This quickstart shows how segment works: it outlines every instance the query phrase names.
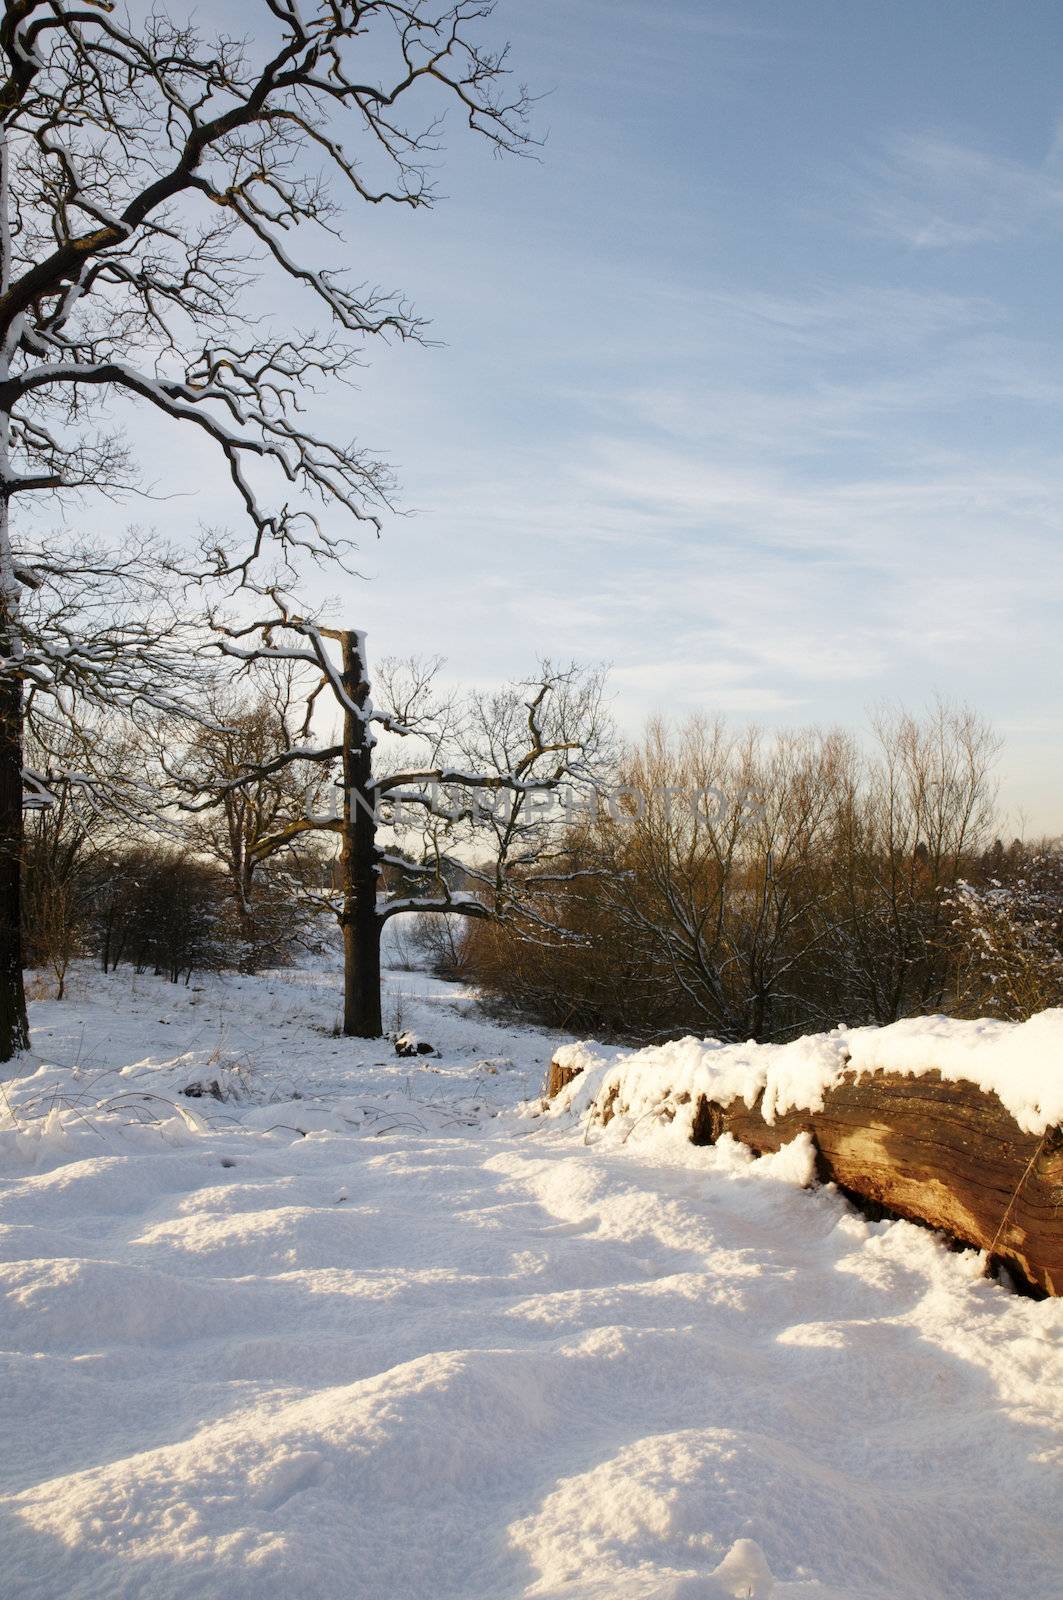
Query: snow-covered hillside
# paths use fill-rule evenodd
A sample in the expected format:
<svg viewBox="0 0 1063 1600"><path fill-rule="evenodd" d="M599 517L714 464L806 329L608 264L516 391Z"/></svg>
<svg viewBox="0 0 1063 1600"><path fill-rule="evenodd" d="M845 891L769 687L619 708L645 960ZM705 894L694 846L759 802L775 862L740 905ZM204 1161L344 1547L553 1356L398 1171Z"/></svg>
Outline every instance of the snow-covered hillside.
<svg viewBox="0 0 1063 1600"><path fill-rule="evenodd" d="M199 982L186 992L155 978L79 973L69 1002L34 1005L36 1061L6 1086L0 1164L4 1596L221 1600L511 1600L720 1600L1058 1600L1063 1591L1063 1301L1030 1302L981 1277L981 1261L908 1224L867 1224L830 1191L807 1189L809 1153L798 1145L755 1163L727 1139L712 1151L532 1113L555 1037L491 1024L459 989L410 973L389 975L389 1020L436 1044L441 1054L410 1059L335 1037L336 976L325 971Z"/></svg>

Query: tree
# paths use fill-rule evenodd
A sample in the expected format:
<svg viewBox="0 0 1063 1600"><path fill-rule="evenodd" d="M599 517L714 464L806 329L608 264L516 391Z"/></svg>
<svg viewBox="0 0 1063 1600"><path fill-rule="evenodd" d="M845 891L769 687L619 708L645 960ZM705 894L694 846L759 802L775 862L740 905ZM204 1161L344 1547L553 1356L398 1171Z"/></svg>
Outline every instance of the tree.
<svg viewBox="0 0 1063 1600"><path fill-rule="evenodd" d="M307 879L320 880L322 863L310 847L319 840L301 826L308 810L322 808L329 774L320 767L300 774L293 765L273 767L273 758L292 750L308 733L296 725L301 703L299 680L291 662L278 662L255 675L250 687L223 681L212 684L206 702L210 720L187 729L162 722L154 733L157 759L179 808L193 818L186 831L190 845L222 866L229 880L236 920L245 949L244 966L248 970L289 952L299 931L300 887ZM184 742L176 756L170 753L174 737Z"/></svg>
<svg viewBox="0 0 1063 1600"><path fill-rule="evenodd" d="M192 579L252 585L270 560L289 578L298 559L342 560L352 545L347 526L318 519L322 503L375 527L390 492L390 476L376 456L315 431L304 407L316 384L344 376L372 337L418 338L422 325L400 300L305 258L298 243L309 232L317 242L336 236L339 182L357 201L420 207L433 199L426 166L438 143L440 97L459 106L468 125L503 150L521 146L526 102L522 90L507 98L505 53L488 52L472 38L492 0L328 0L307 15L297 0L261 0L252 39L204 39L192 25L155 10L133 23L93 0L3 0L0 35L0 1060L28 1041L19 944L23 713L27 684L62 705L88 683L95 699L121 707L158 696L173 630L134 620L77 634L72 658L66 595L72 585L91 611L127 573L121 551L72 551L60 536L29 540L11 508L44 495L123 494L137 481L120 432L107 423L104 403L131 402L185 428L220 452L251 534L235 544L215 533L161 564ZM322 330L273 332L248 296L262 266L303 292L326 322ZM61 598L31 639L26 599L39 591L45 574Z"/></svg>
<svg viewBox="0 0 1063 1600"><path fill-rule="evenodd" d="M194 970L217 970L234 964L233 935L235 931L225 890L225 879L216 866L173 845L156 841L141 846L117 850L102 863L96 905L99 950L104 971L116 969L122 959L130 961L138 973L150 967L176 984L183 972L187 984Z"/></svg>
<svg viewBox="0 0 1063 1600"><path fill-rule="evenodd" d="M1050 883L1041 871L1037 916L1030 889L955 899L960 880L975 878L992 808L993 735L972 713L940 706L924 718L880 718L878 751L866 752L841 732L783 732L771 739L695 719L677 731L651 724L644 741L624 751L611 801L566 834L570 873L549 908L551 920L570 934L529 959L513 927L471 930L462 954L472 980L548 1022L628 1039L670 1037L687 1030L733 1040L779 1040L845 1022L879 1022L956 1004L969 1009L992 968L985 959L971 965L957 993L958 943L984 949L992 936L997 1002L1018 1009L1033 992L1052 993L1056 975L1045 958Z"/></svg>
<svg viewBox="0 0 1063 1600"><path fill-rule="evenodd" d="M318 671L311 702L326 692L341 715L342 731L335 743L296 746L217 790L217 798L294 765L340 765L341 802L335 813L306 815L287 830L292 839L302 832L333 832L340 842L336 894L322 898L339 920L344 946L344 1034L376 1038L382 1033L380 943L384 923L402 913L500 917L518 902L525 917L534 917L533 894L557 879L549 829L536 811L536 799L556 793L562 784L589 781L604 735L600 675L544 668L538 682L473 700L456 715L454 702L434 700L431 691L438 663L414 663L399 689L400 674L391 674L392 705L377 709L370 695L364 634L281 612L277 617L229 629L221 648L247 663L298 662ZM374 761L378 730L422 745L429 760L384 771ZM420 819L420 857L380 844L381 829L402 836L410 830L409 813ZM489 866L460 861L454 849L486 835L493 842ZM394 890L380 892L386 870L396 879ZM469 886L454 888L455 875ZM255 634L259 642L240 643Z"/></svg>
<svg viewBox="0 0 1063 1600"><path fill-rule="evenodd" d="M862 773L840 793L834 823L831 916L835 951L824 951L824 964L839 971L835 1012L885 1025L903 1016L941 1010L949 997L954 932L950 902L958 883L969 874L989 836L996 799L992 770L1000 744L987 724L968 708L939 703L921 718L900 712L877 717L874 728L878 746Z"/></svg>
<svg viewBox="0 0 1063 1600"><path fill-rule="evenodd" d="M32 965L51 967L57 983L56 1000L64 998L66 974L72 957L79 952L85 915L91 904L90 892L85 894L87 831L76 811L71 784L63 783L51 803L32 809L26 849L26 881L22 907L26 924L25 941Z"/></svg>
<svg viewBox="0 0 1063 1600"><path fill-rule="evenodd" d="M112 726L116 710L136 716L147 710L196 719L201 715L196 685L204 673L192 627L176 613L159 577L166 560L153 542L131 536L121 551L81 541L61 549L44 540L35 548L22 543L17 577L17 629L5 628L3 618L12 615L0 585L0 1061L25 1044L27 1031L22 979L23 874L25 850L22 810L52 806L68 809L72 786L86 806L124 816L151 808L147 786L129 773ZM32 913L53 920L60 910L37 902ZM29 740L31 764L23 758Z"/></svg>
<svg viewBox="0 0 1063 1600"><path fill-rule="evenodd" d="M710 1029L724 1039L760 1039L784 1034L809 1004L804 989L820 936L814 912L821 888L819 867L845 742L834 735L783 733L768 745L753 729L738 737L720 723L694 718L676 732L658 721L651 724L642 743L627 750L620 765L620 791L597 817L580 847L598 856L602 885L593 908L593 939L603 950L603 961L589 961L582 948L573 948L570 965L589 974L602 998L633 1031L653 1035L684 1028ZM626 973L620 994L601 966Z"/></svg>

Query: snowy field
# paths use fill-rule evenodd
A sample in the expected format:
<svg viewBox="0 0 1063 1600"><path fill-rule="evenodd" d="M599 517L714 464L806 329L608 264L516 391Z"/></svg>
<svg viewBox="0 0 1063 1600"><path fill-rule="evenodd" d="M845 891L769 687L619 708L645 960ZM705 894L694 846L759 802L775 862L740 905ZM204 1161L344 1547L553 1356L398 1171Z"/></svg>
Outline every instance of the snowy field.
<svg viewBox="0 0 1063 1600"><path fill-rule="evenodd" d="M982 1262L907 1224L866 1224L832 1192L807 1188L809 1153L798 1146L754 1164L728 1140L712 1151L536 1113L542 1075L557 1038L489 1023L461 990L413 973L388 975L388 1021L430 1040L441 1053L412 1060L336 1038L337 976L325 970L172 986L158 979L78 971L67 1002L33 1004L35 1060L5 1086L0 1153L4 1597L383 1600L721 1600L1061 1600L1063 1582L1063 1301L1032 1303L981 1277ZM198 1081L226 1097L180 1095Z"/></svg>

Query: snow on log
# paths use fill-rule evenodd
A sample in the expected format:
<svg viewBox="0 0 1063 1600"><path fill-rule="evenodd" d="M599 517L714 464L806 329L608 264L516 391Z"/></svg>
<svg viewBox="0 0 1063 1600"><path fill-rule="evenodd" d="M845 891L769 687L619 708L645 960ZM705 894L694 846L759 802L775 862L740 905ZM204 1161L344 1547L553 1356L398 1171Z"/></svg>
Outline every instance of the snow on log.
<svg viewBox="0 0 1063 1600"><path fill-rule="evenodd" d="M759 1154L776 1151L806 1132L816 1142L819 1176L834 1181L859 1202L942 1230L958 1241L979 1248L1036 1291L1063 1296L1063 1011L1055 1009L1022 1024L930 1018L910 1019L885 1028L841 1029L779 1045L725 1045L690 1038L628 1054L590 1044L564 1047L553 1059L548 1086L555 1113L571 1108L602 1124L621 1119L627 1131L662 1129L698 1144L711 1144L727 1133Z"/></svg>

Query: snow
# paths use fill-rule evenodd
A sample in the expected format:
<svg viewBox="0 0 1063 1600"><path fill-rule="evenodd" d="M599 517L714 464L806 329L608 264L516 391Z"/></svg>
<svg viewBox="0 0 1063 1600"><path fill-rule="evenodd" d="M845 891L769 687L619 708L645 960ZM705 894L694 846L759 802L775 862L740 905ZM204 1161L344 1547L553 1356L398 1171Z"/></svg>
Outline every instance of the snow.
<svg viewBox="0 0 1063 1600"><path fill-rule="evenodd" d="M561 1047L557 1060L581 1074L557 1102L555 1113L587 1109L614 1090L632 1118L647 1116L668 1096L689 1095L686 1113L676 1119L675 1132L687 1133L698 1095L726 1106L740 1098L751 1108L762 1091L764 1119L770 1123L791 1109L822 1110L825 1094L846 1071L861 1075L881 1070L915 1077L937 1070L946 1081L969 1081L984 1091L995 1093L1023 1130L1036 1136L1063 1122L1063 1008L1045 1011L1020 1024L989 1019L969 1021L936 1016L905 1019L884 1027L835 1028L832 1032L804 1036L785 1044L724 1045L712 1039L687 1038L636 1051L620 1051L582 1042Z"/></svg>
<svg viewBox="0 0 1063 1600"><path fill-rule="evenodd" d="M559 1037L487 1021L464 990L415 973L388 974L388 1024L430 1041L440 1054L412 1059L336 1037L337 975L326 969L172 986L159 979L77 971L70 1001L33 1004L35 1057L3 1089L11 1112L0 1138L0 1336L5 1440L0 1462L5 1598L422 1600L1012 1600L1060 1600L1063 1563L1063 1302L1023 1300L982 1276L983 1261L905 1223L867 1223L814 1181L807 1140L758 1161L728 1137L709 1150L618 1120L599 1130L575 1114L541 1115L540 1082ZM590 1048L590 1078L621 1059ZM182 1097L183 1086L216 1083L221 1096ZM722 1054L692 1045L674 1061ZM931 1020L923 1036L958 1038ZM734 1082L754 1081L734 1057Z"/></svg>

